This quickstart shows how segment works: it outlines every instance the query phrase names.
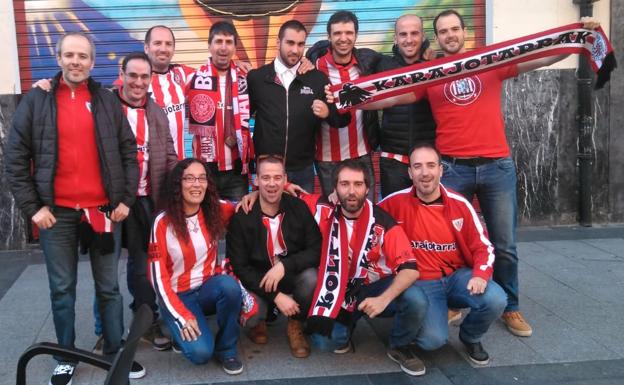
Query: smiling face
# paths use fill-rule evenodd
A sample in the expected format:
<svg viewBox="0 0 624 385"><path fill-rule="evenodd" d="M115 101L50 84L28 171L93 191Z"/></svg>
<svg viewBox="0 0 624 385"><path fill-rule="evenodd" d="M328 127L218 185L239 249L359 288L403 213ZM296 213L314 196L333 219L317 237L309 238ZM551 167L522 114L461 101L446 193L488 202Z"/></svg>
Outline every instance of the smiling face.
<svg viewBox="0 0 624 385"><path fill-rule="evenodd" d="M331 44L333 58L338 63L346 63L350 61L352 53L357 37L357 33L353 22L339 22L330 25L330 33L328 37Z"/></svg>
<svg viewBox="0 0 624 385"><path fill-rule="evenodd" d="M283 38L277 40L279 53L281 62L288 67L292 67L300 61L303 55L306 37L306 32L302 30L300 31L290 28L284 30Z"/></svg>
<svg viewBox="0 0 624 385"><path fill-rule="evenodd" d="M286 180L285 168L281 162L264 161L258 165L256 182L258 187L260 202L264 211L265 207L275 207L279 205Z"/></svg>
<svg viewBox="0 0 624 385"><path fill-rule="evenodd" d="M467 36L466 28L462 28L460 19L455 15L451 14L451 15L440 17L434 27L436 34L436 38L440 47L443 51L445 56L449 56L455 54L465 52L464 43Z"/></svg>
<svg viewBox="0 0 624 385"><path fill-rule="evenodd" d="M201 163L195 162L189 165L184 171L182 176L181 185L182 196L185 213L188 215L192 214L198 211L206 193L207 185L207 177L205 168Z"/></svg>
<svg viewBox="0 0 624 385"><path fill-rule="evenodd" d="M420 51L424 37L421 19L415 15L404 15L397 20L395 28L395 36L394 41L398 48L401 55L406 62L410 64L421 58L420 57Z"/></svg>
<svg viewBox="0 0 624 385"><path fill-rule="evenodd" d="M151 68L149 63L144 60L138 59L132 59L127 62L125 71L120 70L120 77L123 83L122 91L124 100L133 106L143 106L150 83L151 77Z"/></svg>
<svg viewBox="0 0 624 385"><path fill-rule="evenodd" d="M229 68L231 60L236 50L235 40L235 36L221 33L216 33L213 37L209 44L209 51L211 55L211 60L217 69L221 70L225 70Z"/></svg>
<svg viewBox="0 0 624 385"><path fill-rule="evenodd" d="M175 51L175 47L174 38L171 32L165 28L154 28L151 32L150 37L150 41L144 45L144 50L150 59L153 69L158 72L164 72L168 69Z"/></svg>
<svg viewBox="0 0 624 385"><path fill-rule="evenodd" d="M410 177L416 190L416 195L422 200L426 202L432 202L440 196L440 181L443 171L443 169L438 154L432 148L417 148L410 154L410 164L408 171Z"/></svg>
<svg viewBox="0 0 624 385"><path fill-rule="evenodd" d="M63 78L68 85L73 88L79 85L89 78L90 72L94 65L94 59L92 53L90 42L84 37L76 35L71 35L64 38L60 47L60 51L57 57L57 64L61 67Z"/></svg>
<svg viewBox="0 0 624 385"><path fill-rule="evenodd" d="M365 203L369 189L366 185L364 172L360 170L355 170L348 168L343 168L337 176L337 180L335 190L344 214L351 218L357 217L361 212Z"/></svg>

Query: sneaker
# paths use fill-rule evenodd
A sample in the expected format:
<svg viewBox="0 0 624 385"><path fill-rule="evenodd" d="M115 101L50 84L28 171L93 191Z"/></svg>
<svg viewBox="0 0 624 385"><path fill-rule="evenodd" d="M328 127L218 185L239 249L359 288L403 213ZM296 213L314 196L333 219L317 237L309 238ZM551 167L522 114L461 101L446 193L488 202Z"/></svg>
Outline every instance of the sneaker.
<svg viewBox="0 0 624 385"><path fill-rule="evenodd" d="M181 354L182 352L182 351L179 345L174 341L172 341L172 346L171 346L174 353Z"/></svg>
<svg viewBox="0 0 624 385"><path fill-rule="evenodd" d="M104 340L103 336L99 336L92 350L92 351L94 354L103 355L103 348Z"/></svg>
<svg viewBox="0 0 624 385"><path fill-rule="evenodd" d="M519 311L508 311L504 312L501 318L511 333L517 336L524 337L528 337L532 335L532 329L531 327Z"/></svg>
<svg viewBox="0 0 624 385"><path fill-rule="evenodd" d="M333 350L333 353L338 354L345 354L353 351L354 353L355 351L352 341L349 339L346 343L346 344Z"/></svg>
<svg viewBox="0 0 624 385"><path fill-rule="evenodd" d="M242 373L244 368L242 363L236 356L234 357L227 358L222 360L222 367L224 371L228 374L232 375L236 375Z"/></svg>
<svg viewBox="0 0 624 385"><path fill-rule="evenodd" d="M75 369L75 365L69 364L58 364L55 368L49 382L49 385L72 385L72 377Z"/></svg>
<svg viewBox="0 0 624 385"><path fill-rule="evenodd" d="M423 362L418 358L409 345L405 345L394 348L389 349L387 352L387 356L393 361L397 363L404 372L410 375L415 376L420 376L425 374L426 368Z"/></svg>
<svg viewBox="0 0 624 385"><path fill-rule="evenodd" d="M489 362L489 356L482 346L481 342L472 343L464 341L460 334L459 339L463 343L467 350L468 356L472 362L478 365L487 365Z"/></svg>
<svg viewBox="0 0 624 385"><path fill-rule="evenodd" d="M267 331L267 327L266 322L262 321L254 327L250 329L248 335L251 341L256 344L262 345L267 344L268 340Z"/></svg>
<svg viewBox="0 0 624 385"><path fill-rule="evenodd" d="M303 333L303 329L302 322L298 320L289 319L287 325L287 335L292 355L297 358L307 358L310 354L310 347Z"/></svg>
<svg viewBox="0 0 624 385"><path fill-rule="evenodd" d="M141 338L142 341L150 343L154 349L159 351L163 351L167 350L171 348L171 340L163 334L160 327L158 323L154 323L148 330Z"/></svg>
<svg viewBox="0 0 624 385"><path fill-rule="evenodd" d="M129 379L138 379L143 378L146 374L146 369L139 363L135 361L134 360L131 369L129 373Z"/></svg>
<svg viewBox="0 0 624 385"><path fill-rule="evenodd" d="M460 320L461 320L462 314L460 310L456 309L448 309L448 325L450 325Z"/></svg>

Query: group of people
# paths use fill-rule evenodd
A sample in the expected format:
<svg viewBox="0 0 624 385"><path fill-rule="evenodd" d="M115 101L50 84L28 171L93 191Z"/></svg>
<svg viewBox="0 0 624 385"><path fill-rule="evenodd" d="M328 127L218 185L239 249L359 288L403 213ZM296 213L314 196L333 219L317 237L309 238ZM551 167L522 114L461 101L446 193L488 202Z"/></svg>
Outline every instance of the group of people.
<svg viewBox="0 0 624 385"><path fill-rule="evenodd" d="M486 365L490 359L480 341L492 323L500 318L514 335L529 337L533 331L519 310L516 244L516 174L505 135L500 100L502 80L563 58L546 58L498 69L364 106L365 110L339 113L325 86L417 63L432 57L420 17L404 14L396 21L393 56L386 56L366 48L355 48L359 21L351 11L337 11L327 22L328 40L315 43L303 60L307 29L295 19L279 27L276 60L257 69L233 60L239 40L234 24L221 20L211 26L208 41L210 59L198 69L172 63L176 41L171 29L159 24L146 32L144 52L131 52L122 61L118 79L112 93L91 78L96 46L88 35L70 31L59 39L55 48L60 71L49 83L41 82L23 98L15 114L6 151L6 172L18 206L38 228L48 274L54 324L59 344L74 346L74 334L78 247L90 253L102 354L114 355L123 344L123 307L117 279L121 245L128 249L127 278L133 309L149 304L157 320L144 337L158 350L173 348L197 365L216 358L228 374L240 374L244 367L236 348L242 326L255 344L267 344L267 326L279 313L287 317L287 335L292 354L302 359L310 354L310 345L339 354L353 350L352 333L360 317L394 317L387 355L410 375L424 375L426 368L417 355L418 349L434 350L448 342L448 322L462 316L458 309L469 309L458 331L471 361ZM464 53L467 30L460 14L450 9L439 14L432 23L436 39L445 57ZM49 384L70 384L76 363L59 357ZM381 150L380 175L382 200L375 205L371 152ZM462 96L461 104L451 94L472 80L481 84L478 92ZM186 124L193 137L193 157L184 159L183 135ZM146 369L135 361L130 378L144 377ZM205 319L215 313L219 330L214 336ZM471 204L474 194L480 202L485 228ZM321 183L322 194L312 194L315 169ZM224 259L218 252L221 237L227 238ZM255 167L255 192L249 193L250 174ZM255 117L254 133L250 134L249 117ZM381 125L376 110L384 110Z"/></svg>

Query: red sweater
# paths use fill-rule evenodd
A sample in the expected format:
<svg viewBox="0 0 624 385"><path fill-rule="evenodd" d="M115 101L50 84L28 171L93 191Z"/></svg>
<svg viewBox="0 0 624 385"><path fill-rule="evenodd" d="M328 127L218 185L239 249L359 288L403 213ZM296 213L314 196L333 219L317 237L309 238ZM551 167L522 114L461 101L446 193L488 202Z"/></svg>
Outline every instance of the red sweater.
<svg viewBox="0 0 624 385"><path fill-rule="evenodd" d="M77 208L95 207L108 202L102 181L100 170L100 163L96 141L96 130L91 110L91 95L85 82L73 91L64 81L62 76L56 94L58 142L58 156L54 184L55 204L62 207Z"/></svg>

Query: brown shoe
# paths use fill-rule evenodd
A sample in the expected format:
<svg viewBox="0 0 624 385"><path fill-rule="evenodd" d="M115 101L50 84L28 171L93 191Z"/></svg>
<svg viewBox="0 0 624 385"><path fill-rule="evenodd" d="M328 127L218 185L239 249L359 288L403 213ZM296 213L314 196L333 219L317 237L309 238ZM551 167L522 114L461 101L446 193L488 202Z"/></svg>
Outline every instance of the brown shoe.
<svg viewBox="0 0 624 385"><path fill-rule="evenodd" d="M248 335L251 341L256 344L262 345L267 344L268 340L267 331L267 326L265 321L262 321L254 327L250 329Z"/></svg>
<svg viewBox="0 0 624 385"><path fill-rule="evenodd" d="M302 322L297 320L289 319L287 326L287 334L290 347L292 355L297 358L307 358L310 354L310 347L303 333Z"/></svg>
<svg viewBox="0 0 624 385"><path fill-rule="evenodd" d="M460 320L462 316L462 314L460 310L456 309L450 309L449 307L448 312L448 324L450 325Z"/></svg>
<svg viewBox="0 0 624 385"><path fill-rule="evenodd" d="M513 334L517 336L524 337L528 337L532 335L532 329L531 327L519 311L508 311L504 312L501 318L506 325L509 331Z"/></svg>

